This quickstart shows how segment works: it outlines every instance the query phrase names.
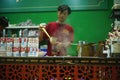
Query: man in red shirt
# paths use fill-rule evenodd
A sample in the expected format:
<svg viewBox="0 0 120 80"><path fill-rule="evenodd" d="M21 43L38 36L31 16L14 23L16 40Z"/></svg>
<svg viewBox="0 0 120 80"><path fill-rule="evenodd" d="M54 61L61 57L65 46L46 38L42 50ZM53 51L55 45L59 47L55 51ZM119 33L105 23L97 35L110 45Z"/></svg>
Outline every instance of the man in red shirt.
<svg viewBox="0 0 120 80"><path fill-rule="evenodd" d="M73 42L74 37L74 33L73 28L69 25L64 23L68 15L71 14L71 10L69 6L67 5L60 5L58 8L58 14L57 12L58 18L59 19L55 22L51 22L47 24L45 28L47 32L50 36L52 39L51 41L50 38L44 33L43 32L41 28L42 28L40 25L40 28L41 32L39 37L40 41L40 42L46 40L48 40L48 44L47 55L50 56L55 56L53 55L60 56L65 56L67 55L67 51L66 51L68 46L72 43L70 42Z"/></svg>

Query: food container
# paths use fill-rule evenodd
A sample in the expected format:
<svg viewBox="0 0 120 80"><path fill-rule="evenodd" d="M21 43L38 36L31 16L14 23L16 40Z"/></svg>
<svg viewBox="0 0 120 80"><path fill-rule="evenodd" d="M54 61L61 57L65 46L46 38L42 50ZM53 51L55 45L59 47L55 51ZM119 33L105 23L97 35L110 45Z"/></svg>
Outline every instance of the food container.
<svg viewBox="0 0 120 80"><path fill-rule="evenodd" d="M112 41L111 44L111 53L113 54L117 53L115 54L119 53L120 55L120 41Z"/></svg>

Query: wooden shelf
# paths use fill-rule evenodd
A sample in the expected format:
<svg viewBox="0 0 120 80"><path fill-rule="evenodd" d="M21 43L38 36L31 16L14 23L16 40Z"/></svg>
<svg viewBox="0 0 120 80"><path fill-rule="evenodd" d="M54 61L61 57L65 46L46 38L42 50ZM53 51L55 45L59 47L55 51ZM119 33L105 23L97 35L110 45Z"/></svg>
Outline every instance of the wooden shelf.
<svg viewBox="0 0 120 80"><path fill-rule="evenodd" d="M23 28L21 29L28 28L26 29L35 28L39 28L39 26L8 26L10 27L6 27L6 29L20 29Z"/></svg>

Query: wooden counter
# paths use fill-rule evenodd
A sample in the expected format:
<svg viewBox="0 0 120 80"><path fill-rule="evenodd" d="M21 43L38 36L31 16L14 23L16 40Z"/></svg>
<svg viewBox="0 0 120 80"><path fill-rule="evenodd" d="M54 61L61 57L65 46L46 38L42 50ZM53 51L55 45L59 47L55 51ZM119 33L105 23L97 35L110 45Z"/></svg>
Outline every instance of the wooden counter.
<svg viewBox="0 0 120 80"><path fill-rule="evenodd" d="M89 57L0 57L0 79L3 80L120 80L120 58L107 58Z"/></svg>

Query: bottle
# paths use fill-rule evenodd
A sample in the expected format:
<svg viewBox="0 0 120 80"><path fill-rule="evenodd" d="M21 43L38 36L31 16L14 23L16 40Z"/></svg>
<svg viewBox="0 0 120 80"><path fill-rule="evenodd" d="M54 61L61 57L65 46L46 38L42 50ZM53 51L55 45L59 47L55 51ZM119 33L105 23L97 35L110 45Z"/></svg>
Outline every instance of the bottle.
<svg viewBox="0 0 120 80"><path fill-rule="evenodd" d="M19 33L19 37L22 37L22 30L20 29Z"/></svg>
<svg viewBox="0 0 120 80"><path fill-rule="evenodd" d="M82 47L85 43L85 41L78 41L77 52L78 50L78 56L81 57L82 55Z"/></svg>

